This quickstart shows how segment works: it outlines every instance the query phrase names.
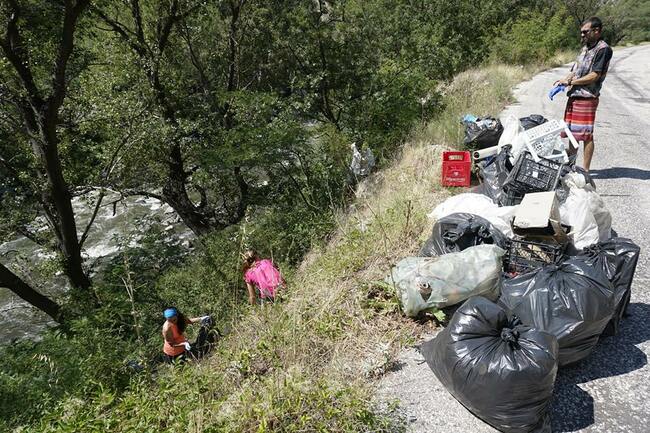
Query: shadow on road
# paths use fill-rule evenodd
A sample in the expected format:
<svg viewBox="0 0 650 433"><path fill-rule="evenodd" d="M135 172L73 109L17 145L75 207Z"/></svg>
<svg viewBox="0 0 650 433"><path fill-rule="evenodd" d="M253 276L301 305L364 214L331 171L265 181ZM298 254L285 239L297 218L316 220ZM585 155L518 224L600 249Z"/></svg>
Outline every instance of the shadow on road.
<svg viewBox="0 0 650 433"><path fill-rule="evenodd" d="M613 179L624 178L644 180L650 180L650 171L635 168L619 167L611 167L613 168L601 169L593 169L589 171L590 175L594 177L595 180L604 179Z"/></svg>
<svg viewBox="0 0 650 433"><path fill-rule="evenodd" d="M628 316L623 320L620 332L617 336L606 338L601 340L592 354L585 360L573 366L561 368L558 373L555 386L553 406L552 410L553 432L571 432L585 428L594 423L594 402L592 396L577 385L598 379L625 374L641 368L648 363L645 353L635 346L650 339L650 323L645 320L650 314L650 304L634 303L629 305Z"/></svg>

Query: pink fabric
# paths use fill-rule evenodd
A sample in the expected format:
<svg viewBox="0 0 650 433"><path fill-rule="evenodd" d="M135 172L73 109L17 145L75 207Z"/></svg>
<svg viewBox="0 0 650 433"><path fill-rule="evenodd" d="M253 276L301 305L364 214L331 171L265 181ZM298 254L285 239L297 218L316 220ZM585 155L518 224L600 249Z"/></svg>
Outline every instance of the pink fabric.
<svg viewBox="0 0 650 433"><path fill-rule="evenodd" d="M245 273L244 279L246 283L257 285L260 291L261 298L274 297L276 289L282 282L281 275L270 260L266 259L259 261Z"/></svg>

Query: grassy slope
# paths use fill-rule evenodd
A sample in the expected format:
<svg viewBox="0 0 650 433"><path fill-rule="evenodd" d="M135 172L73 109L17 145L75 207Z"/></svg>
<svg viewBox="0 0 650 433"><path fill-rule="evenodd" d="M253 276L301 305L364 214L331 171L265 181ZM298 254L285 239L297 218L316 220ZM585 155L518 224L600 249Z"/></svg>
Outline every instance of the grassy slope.
<svg viewBox="0 0 650 433"><path fill-rule="evenodd" d="M460 74L446 90L446 109L437 119L414 133L393 164L360 185L354 205L338 218L338 229L326 247L308 256L289 285L287 299L280 304L251 311L222 343L217 353L199 364L180 368L164 368L153 382L144 378L127 393L117 398L107 393L99 394L92 403L76 400L64 401L59 409L43 420L39 431L111 431L115 432L178 431L199 432L222 431L243 432L284 431L397 431L403 425L385 409L378 411L371 402L373 381L388 368L399 350L418 336L422 326L401 316L394 295L373 281L383 280L390 266L401 257L415 253L429 234L430 224L425 216L434 206L453 192L439 186L441 150L459 143L462 135L458 119L463 113L496 114L510 101L512 86L533 74L540 66L527 68L493 65ZM568 60L564 55L553 63L558 64Z"/></svg>

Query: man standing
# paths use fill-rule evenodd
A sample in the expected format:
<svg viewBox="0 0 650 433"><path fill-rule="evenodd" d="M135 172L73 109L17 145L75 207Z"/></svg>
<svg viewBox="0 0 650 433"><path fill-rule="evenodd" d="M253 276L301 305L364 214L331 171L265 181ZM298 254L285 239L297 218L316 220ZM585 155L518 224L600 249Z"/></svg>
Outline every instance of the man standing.
<svg viewBox="0 0 650 433"><path fill-rule="evenodd" d="M596 111L598 106L601 87L606 75L613 52L609 46L602 38L602 21L596 17L591 17L584 22L581 28L581 42L583 47L568 76L555 83L566 85L568 89L567 95L569 98L566 106L564 119L577 141L584 141L584 155L583 166L585 170L589 170L594 150L593 131ZM578 149L572 149L570 153L575 154Z"/></svg>

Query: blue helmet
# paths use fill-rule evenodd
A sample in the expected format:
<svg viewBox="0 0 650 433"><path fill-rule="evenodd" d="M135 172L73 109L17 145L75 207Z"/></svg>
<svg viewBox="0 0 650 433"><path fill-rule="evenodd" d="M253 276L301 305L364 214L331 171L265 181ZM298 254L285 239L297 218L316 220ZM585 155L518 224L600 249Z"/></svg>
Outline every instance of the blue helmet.
<svg viewBox="0 0 650 433"><path fill-rule="evenodd" d="M169 308L165 310L164 311L164 317L167 319L177 316L178 313L176 309L174 308Z"/></svg>

